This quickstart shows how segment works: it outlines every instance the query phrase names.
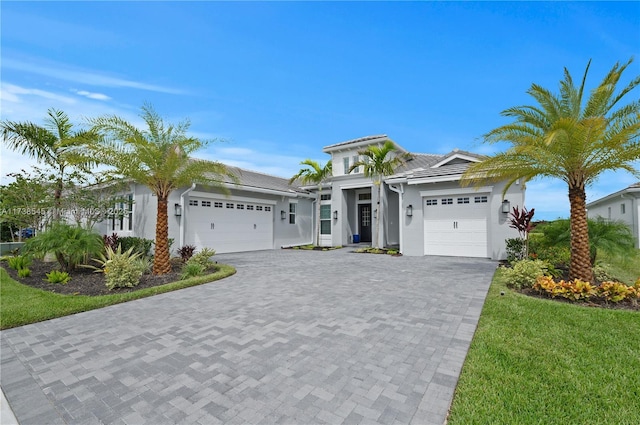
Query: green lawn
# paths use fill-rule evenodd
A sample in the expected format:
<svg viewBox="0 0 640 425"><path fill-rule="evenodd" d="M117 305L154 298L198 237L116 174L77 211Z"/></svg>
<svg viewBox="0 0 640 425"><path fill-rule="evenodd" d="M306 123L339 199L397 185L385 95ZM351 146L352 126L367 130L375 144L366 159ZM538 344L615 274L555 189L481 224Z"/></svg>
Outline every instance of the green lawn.
<svg viewBox="0 0 640 425"><path fill-rule="evenodd" d="M450 425L467 424L640 424L640 312L590 308L524 296L507 289L494 278L456 390L449 421Z"/></svg>
<svg viewBox="0 0 640 425"><path fill-rule="evenodd" d="M235 269L227 265L218 264L219 270L215 273L128 293L99 296L85 296L61 295L37 289L21 284L10 278L6 271L0 267L0 329L5 329L55 318L90 310L184 288L218 280L231 275L235 273Z"/></svg>

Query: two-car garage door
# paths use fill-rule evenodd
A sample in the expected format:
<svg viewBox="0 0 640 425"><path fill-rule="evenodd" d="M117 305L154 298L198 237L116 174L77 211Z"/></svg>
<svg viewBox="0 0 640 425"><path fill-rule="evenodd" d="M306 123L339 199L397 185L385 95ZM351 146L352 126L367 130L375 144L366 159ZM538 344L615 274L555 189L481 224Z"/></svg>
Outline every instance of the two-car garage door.
<svg viewBox="0 0 640 425"><path fill-rule="evenodd" d="M466 194L455 196L426 197L423 201L424 213L424 249L425 255L457 256L466 257L488 257L487 223L489 210L487 196L474 194Z"/></svg>
<svg viewBox="0 0 640 425"><path fill-rule="evenodd" d="M203 247L215 249L217 253L237 252L269 249L273 248L273 205L248 202L242 202L225 199L197 198L191 197L188 203L185 220L185 237L186 243L196 246L198 250Z"/></svg>

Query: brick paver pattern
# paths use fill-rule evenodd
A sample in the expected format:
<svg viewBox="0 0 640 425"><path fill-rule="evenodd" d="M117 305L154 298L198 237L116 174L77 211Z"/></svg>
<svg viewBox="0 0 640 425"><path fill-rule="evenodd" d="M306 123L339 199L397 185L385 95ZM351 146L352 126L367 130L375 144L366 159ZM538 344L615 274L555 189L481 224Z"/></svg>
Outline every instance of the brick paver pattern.
<svg viewBox="0 0 640 425"><path fill-rule="evenodd" d="M496 263L485 259L433 257L402 257L352 253L350 248L323 252L280 250L218 255L217 260L237 267L237 274L224 280L54 320L2 331L2 387L21 425L36 424L386 424L442 424L446 417L461 368L474 332Z"/></svg>

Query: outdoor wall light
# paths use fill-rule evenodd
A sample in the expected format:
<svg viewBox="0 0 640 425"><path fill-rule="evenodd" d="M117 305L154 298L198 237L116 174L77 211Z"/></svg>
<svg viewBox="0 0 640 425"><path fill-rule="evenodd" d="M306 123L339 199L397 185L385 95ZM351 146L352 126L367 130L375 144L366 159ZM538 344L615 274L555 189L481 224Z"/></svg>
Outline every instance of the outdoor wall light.
<svg viewBox="0 0 640 425"><path fill-rule="evenodd" d="M175 203L174 206L174 210L175 216L181 216L182 214L182 205L178 203Z"/></svg>
<svg viewBox="0 0 640 425"><path fill-rule="evenodd" d="M413 207L412 205L408 205L406 209L406 214L408 217L412 217L413 213Z"/></svg>
<svg viewBox="0 0 640 425"><path fill-rule="evenodd" d="M286 212L283 210L280 211L281 218L282 220L286 219Z"/></svg>
<svg viewBox="0 0 640 425"><path fill-rule="evenodd" d="M336 221L338 218L338 212L336 209L333 213L333 217Z"/></svg>
<svg viewBox="0 0 640 425"><path fill-rule="evenodd" d="M504 214L508 214L511 210L510 201L506 199L504 199L502 203L501 210L502 213Z"/></svg>

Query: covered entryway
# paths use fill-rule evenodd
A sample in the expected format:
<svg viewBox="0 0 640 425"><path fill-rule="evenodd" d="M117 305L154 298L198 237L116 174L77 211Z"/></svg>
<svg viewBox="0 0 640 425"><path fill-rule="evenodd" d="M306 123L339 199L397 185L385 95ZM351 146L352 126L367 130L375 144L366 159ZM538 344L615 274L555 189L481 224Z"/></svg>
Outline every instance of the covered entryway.
<svg viewBox="0 0 640 425"><path fill-rule="evenodd" d="M219 199L191 197L185 212L185 241L198 249L205 247L215 249L217 253L242 252L269 249L273 249L273 205L235 201L227 199Z"/></svg>
<svg viewBox="0 0 640 425"><path fill-rule="evenodd" d="M371 204L358 204L358 225L360 237L360 242L371 242L372 235L372 231L371 226L372 226L371 213Z"/></svg>
<svg viewBox="0 0 640 425"><path fill-rule="evenodd" d="M478 196L472 194L452 197L425 198L423 202L424 208L424 255L456 256L488 258L488 242L487 229L488 217L487 196Z"/></svg>

